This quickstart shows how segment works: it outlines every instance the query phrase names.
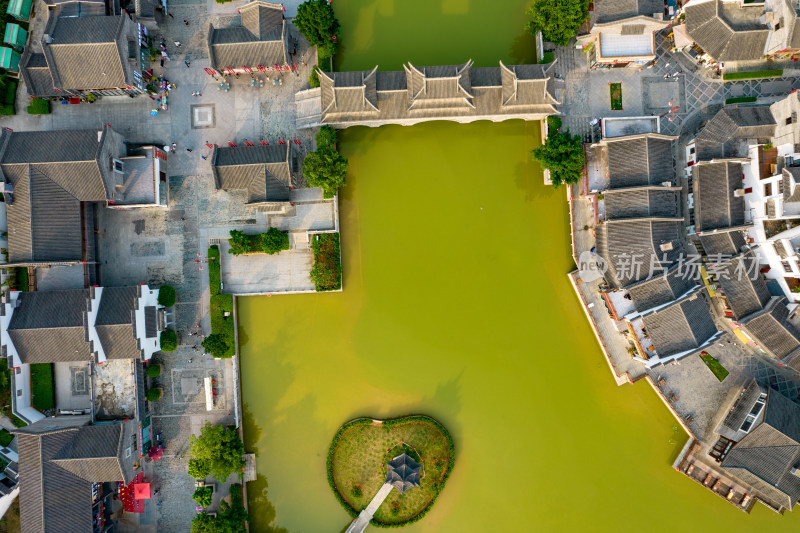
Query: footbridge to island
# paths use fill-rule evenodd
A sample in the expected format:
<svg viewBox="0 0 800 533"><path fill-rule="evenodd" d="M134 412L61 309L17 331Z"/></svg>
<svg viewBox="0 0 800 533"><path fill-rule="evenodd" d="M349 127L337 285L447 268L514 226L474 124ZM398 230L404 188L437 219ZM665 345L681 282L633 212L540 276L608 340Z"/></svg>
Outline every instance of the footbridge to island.
<svg viewBox="0 0 800 533"><path fill-rule="evenodd" d="M389 483L385 483L372 499L369 504L350 525L346 531L346 533L362 533L369 524L375 513L386 498L391 492L394 486Z"/></svg>

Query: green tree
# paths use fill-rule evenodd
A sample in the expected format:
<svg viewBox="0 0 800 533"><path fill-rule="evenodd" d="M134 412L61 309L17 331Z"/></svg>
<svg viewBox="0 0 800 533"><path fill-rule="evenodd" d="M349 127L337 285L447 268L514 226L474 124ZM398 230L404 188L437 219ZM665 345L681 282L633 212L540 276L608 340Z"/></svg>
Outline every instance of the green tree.
<svg viewBox="0 0 800 533"><path fill-rule="evenodd" d="M152 388L147 390L146 397L147 401L153 402L158 401L162 396L162 390L159 388Z"/></svg>
<svg viewBox="0 0 800 533"><path fill-rule="evenodd" d="M222 481L226 480L233 473L240 473L246 464L243 458L244 448L238 433L233 429L228 429L221 425L213 425L207 422L202 429L199 437L192 435L189 440L191 458L189 462L190 469L189 474L197 478L204 478L210 474Z"/></svg>
<svg viewBox="0 0 800 533"><path fill-rule="evenodd" d="M161 372L161 366L157 364L150 364L147 368L146 372L148 377L153 378L155 378L159 376Z"/></svg>
<svg viewBox="0 0 800 533"><path fill-rule="evenodd" d="M317 148L324 146L329 147L335 147L337 140L337 133L336 129L330 126L325 125L321 127L319 131L315 137Z"/></svg>
<svg viewBox="0 0 800 533"><path fill-rule="evenodd" d="M314 68L311 73L309 77L309 82L310 88L315 88L320 87L320 82L318 72L316 68Z"/></svg>
<svg viewBox="0 0 800 533"><path fill-rule="evenodd" d="M290 248L288 233L282 232L278 228L272 227L265 233L261 235L261 246L264 252L271 255Z"/></svg>
<svg viewBox="0 0 800 533"><path fill-rule="evenodd" d="M588 2L584 0L535 0L527 12L531 19L525 27L528 31L534 34L541 30L544 41L549 41L557 45L567 45L576 34L578 29L588 16Z"/></svg>
<svg viewBox="0 0 800 533"><path fill-rule="evenodd" d="M199 513L193 520L191 528L191 533L246 533L245 523L248 519L248 515L242 503L241 485L237 484L233 484L230 488L230 495L231 503L229 504L225 501L220 501L220 509L216 516L211 516L204 512Z"/></svg>
<svg viewBox="0 0 800 533"><path fill-rule="evenodd" d="M550 171L550 176L553 186L557 188L562 184L572 184L577 182L581 177L585 163L582 143L579 136L572 136L568 130L564 133L549 134L544 144L532 151L532 156L534 160L539 162L542 167Z"/></svg>
<svg viewBox="0 0 800 533"><path fill-rule="evenodd" d="M306 38L310 45L318 45L318 55L320 60L329 58L335 54L337 42L334 38L339 30L340 26L331 6L326 0L309 0L298 6L297 15L293 22L295 26Z"/></svg>
<svg viewBox="0 0 800 533"><path fill-rule="evenodd" d="M348 162L336 149L329 146L318 147L316 151L308 153L304 161L304 174L310 186L323 188L324 198L332 198L336 193L339 187L345 185L345 179Z"/></svg>
<svg viewBox="0 0 800 533"><path fill-rule="evenodd" d="M177 350L177 335L175 331L171 329L166 329L161 332L160 337L160 347L161 351L166 352L171 352Z"/></svg>
<svg viewBox="0 0 800 533"><path fill-rule="evenodd" d="M193 495L193 499L197 502L198 505L204 508L208 507L212 504L213 496L213 489L210 487L198 487L195 491Z"/></svg>
<svg viewBox="0 0 800 533"><path fill-rule="evenodd" d="M203 340L202 345L205 350L213 356L219 358L226 357L229 347L224 335L217 333L212 333Z"/></svg>
<svg viewBox="0 0 800 533"><path fill-rule="evenodd" d="M175 289L171 286L167 285L163 285L159 290L158 297L158 304L164 307L170 307L174 305L176 300L176 293Z"/></svg>

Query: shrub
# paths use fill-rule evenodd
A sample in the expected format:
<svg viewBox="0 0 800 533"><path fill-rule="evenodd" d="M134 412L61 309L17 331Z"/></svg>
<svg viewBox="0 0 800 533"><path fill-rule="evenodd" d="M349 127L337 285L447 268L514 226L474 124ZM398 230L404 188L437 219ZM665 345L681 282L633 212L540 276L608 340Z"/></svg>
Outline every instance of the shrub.
<svg viewBox="0 0 800 533"><path fill-rule="evenodd" d="M0 115L5 116L11 115L15 115L15 109L13 105L4 105L0 106Z"/></svg>
<svg viewBox="0 0 800 533"><path fill-rule="evenodd" d="M352 497L357 499L362 497L363 496L363 492L360 486L356 484L352 486L350 493Z"/></svg>
<svg viewBox="0 0 800 533"><path fill-rule="evenodd" d="M50 104L49 100L45 99L37 98L33 98L30 105L27 108L27 113L35 115L50 114Z"/></svg>
<svg viewBox="0 0 800 533"><path fill-rule="evenodd" d="M278 228L271 228L265 233L261 235L261 247L264 252L271 255L290 248L288 233L282 232Z"/></svg>
<svg viewBox="0 0 800 533"><path fill-rule="evenodd" d="M158 304L165 307L170 307L174 305L176 300L176 293L175 289L171 286L167 285L163 285L159 290L158 297Z"/></svg>
<svg viewBox="0 0 800 533"><path fill-rule="evenodd" d="M151 402L155 402L159 400L162 396L162 389L158 388L152 388L147 390L146 397L147 401Z"/></svg>
<svg viewBox="0 0 800 533"><path fill-rule="evenodd" d="M553 115L547 117L548 132L548 136L557 134L562 126L562 120L559 116Z"/></svg>
<svg viewBox="0 0 800 533"><path fill-rule="evenodd" d="M157 364L152 364L147 367L147 371L146 372L148 377L150 378L154 378L158 377L161 373L161 366Z"/></svg>
<svg viewBox="0 0 800 533"><path fill-rule="evenodd" d="M318 132L315 137L318 149L322 146L335 146L337 141L337 133L336 129L330 126L322 126Z"/></svg>
<svg viewBox="0 0 800 533"><path fill-rule="evenodd" d="M91 94L87 94L86 97L87 102L92 103L93 103L97 100L96 96L90 93Z"/></svg>
<svg viewBox="0 0 800 533"><path fill-rule="evenodd" d="M551 63L555 60L554 53L552 52L545 52L543 53L543 57L539 62L539 64L547 64Z"/></svg>
<svg viewBox="0 0 800 533"><path fill-rule="evenodd" d="M231 230L230 233L229 245L230 245L229 253L235 256L259 251L259 247L260 235L250 235L238 230Z"/></svg>
<svg viewBox="0 0 800 533"><path fill-rule="evenodd" d="M15 282L17 290L25 292L29 290L29 284L28 269L25 267L15 267Z"/></svg>
<svg viewBox="0 0 800 533"><path fill-rule="evenodd" d="M14 437L8 430L4 428L0 428L0 447L6 447L13 441Z"/></svg>
<svg viewBox="0 0 800 533"><path fill-rule="evenodd" d="M212 504L213 498L213 489L210 487L198 487L193 494L193 498L199 506L204 508L208 507Z"/></svg>
<svg viewBox="0 0 800 533"><path fill-rule="evenodd" d="M309 77L309 84L311 88L315 88L320 87L320 85L319 76L316 68L314 68L311 73Z"/></svg>
<svg viewBox="0 0 800 533"><path fill-rule="evenodd" d="M730 98L726 99L725 104L746 103L756 102L757 101L757 97L732 97L734 98Z"/></svg>
<svg viewBox="0 0 800 533"><path fill-rule="evenodd" d="M162 331L160 335L160 347L161 351L166 352L171 352L177 350L177 335L175 331L171 329L167 329Z"/></svg>
<svg viewBox="0 0 800 533"><path fill-rule="evenodd" d="M312 242L312 249L314 257L314 265L310 273L310 276L315 285L315 290L320 291L326 291L337 290L341 288L341 271L340 254L339 233L327 233L315 236Z"/></svg>
<svg viewBox="0 0 800 533"><path fill-rule="evenodd" d="M224 500L220 502L220 506L219 511L216 516L203 512L198 513L193 520L191 526L191 533L246 533L245 523L249 518L243 504L242 487L240 484L232 484L229 489L230 499L230 504Z"/></svg>

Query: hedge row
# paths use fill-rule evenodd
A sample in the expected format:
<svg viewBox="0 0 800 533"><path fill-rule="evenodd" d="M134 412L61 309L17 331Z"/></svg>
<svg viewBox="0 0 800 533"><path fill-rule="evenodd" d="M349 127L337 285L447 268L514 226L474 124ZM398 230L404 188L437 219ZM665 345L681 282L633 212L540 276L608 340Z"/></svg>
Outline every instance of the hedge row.
<svg viewBox="0 0 800 533"><path fill-rule="evenodd" d="M235 353L235 339L234 322L232 314L233 310L233 296L229 294L221 294L221 276L220 253L217 245L212 245L208 251L209 261L208 265L210 297L209 307L210 311L211 335L203 341L203 347L215 357L232 357ZM218 349L218 340L222 340L225 344L225 350ZM227 318L225 312L231 313Z"/></svg>
<svg viewBox="0 0 800 533"><path fill-rule="evenodd" d="M755 102L757 101L757 97L733 97L735 98L730 98L726 99L725 104L746 103Z"/></svg>
<svg viewBox="0 0 800 533"><path fill-rule="evenodd" d="M783 69L768 69L766 70L740 72L727 72L723 74L723 80L731 80L754 79L775 77L779 77L783 75Z"/></svg>
<svg viewBox="0 0 800 533"><path fill-rule="evenodd" d="M442 491L455 465L455 447L453 439L449 432L437 419L424 415L410 415L382 421L383 426L387 428L413 421L423 421L432 424L440 431L447 441L449 458L449 463L434 496L425 508L412 518L403 522L391 523L381 522L373 518L370 523L376 527L387 528L399 528L416 522L422 519L434 505L439 495ZM357 418L342 425L334 436L330 445L326 462L326 469L329 485L336 499L347 513L353 518L357 517L360 512L355 509L343 498L336 485L334 480L332 463L334 454L344 432L353 427L373 424L373 418Z"/></svg>

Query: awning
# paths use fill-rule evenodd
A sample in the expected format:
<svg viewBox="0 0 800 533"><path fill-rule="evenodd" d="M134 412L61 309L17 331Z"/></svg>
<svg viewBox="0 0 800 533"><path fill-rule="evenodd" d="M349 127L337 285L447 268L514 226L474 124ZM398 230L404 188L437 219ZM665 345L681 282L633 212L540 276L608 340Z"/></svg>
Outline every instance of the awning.
<svg viewBox="0 0 800 533"><path fill-rule="evenodd" d="M134 498L138 500L149 499L151 498L151 490L150 483L136 483L134 486Z"/></svg>
<svg viewBox="0 0 800 533"><path fill-rule="evenodd" d="M210 377L206 377L204 380L205 391L206 401L206 407L207 411L213 410L214 406L212 381Z"/></svg>

